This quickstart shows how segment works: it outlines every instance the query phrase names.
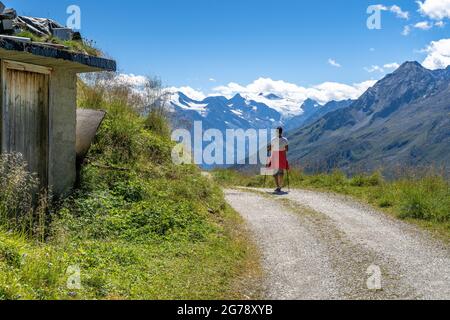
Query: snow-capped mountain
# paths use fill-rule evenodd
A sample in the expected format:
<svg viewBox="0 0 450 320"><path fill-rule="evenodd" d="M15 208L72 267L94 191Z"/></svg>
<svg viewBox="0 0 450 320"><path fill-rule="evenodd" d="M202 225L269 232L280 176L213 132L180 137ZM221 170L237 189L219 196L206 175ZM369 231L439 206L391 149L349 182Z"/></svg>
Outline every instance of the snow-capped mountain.
<svg viewBox="0 0 450 320"><path fill-rule="evenodd" d="M232 129L249 129L270 128L278 126L283 123L283 114L265 104L257 101L247 99L238 94L232 98L228 99L222 96L213 96L200 101L193 100L181 92L177 92L172 95L170 102L171 111L176 119L185 123L192 123L195 121L202 121L205 129L213 128L221 130Z"/></svg>
<svg viewBox="0 0 450 320"><path fill-rule="evenodd" d="M170 104L170 108L172 112L172 117L176 120L177 124L190 129L194 121L202 121L204 129L214 128L222 131L228 129L258 129L275 128L281 125L290 130L297 129L317 115L323 115L329 112L349 105L349 100L342 102L333 101L323 106L314 100L308 99L302 104L282 97L272 93L261 93L256 97L246 97L238 93L230 99L223 96L211 96L201 101L193 99L181 92L176 92L171 95Z"/></svg>

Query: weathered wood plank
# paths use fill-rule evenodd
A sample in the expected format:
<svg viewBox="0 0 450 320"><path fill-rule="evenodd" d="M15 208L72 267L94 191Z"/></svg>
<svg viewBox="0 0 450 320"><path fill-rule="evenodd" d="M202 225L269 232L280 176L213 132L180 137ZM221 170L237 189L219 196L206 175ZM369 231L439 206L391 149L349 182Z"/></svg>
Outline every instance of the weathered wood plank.
<svg viewBox="0 0 450 320"><path fill-rule="evenodd" d="M48 112L49 106L49 75L44 73L38 73L29 71L19 70L15 68L10 69L6 64L5 88L4 93L6 96L4 110L7 110L6 117L3 122L7 124L7 134L5 143L7 152L18 152L22 153L29 166L29 170L38 174L41 183L41 187L46 187L48 183L48 136L49 116Z"/></svg>
<svg viewBox="0 0 450 320"><path fill-rule="evenodd" d="M41 66L24 63L20 62L16 62L5 60L4 61L5 65L7 69L13 70L24 71L32 72L42 74L50 74L52 70L52 68Z"/></svg>

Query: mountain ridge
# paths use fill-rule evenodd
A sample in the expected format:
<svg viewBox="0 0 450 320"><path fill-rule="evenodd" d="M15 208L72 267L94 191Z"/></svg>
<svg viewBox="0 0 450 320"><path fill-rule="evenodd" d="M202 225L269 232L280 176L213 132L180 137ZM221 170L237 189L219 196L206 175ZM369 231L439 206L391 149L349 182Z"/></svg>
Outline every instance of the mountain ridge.
<svg viewBox="0 0 450 320"><path fill-rule="evenodd" d="M231 129L267 129L281 125L286 128L291 145L290 152L291 162L312 171L329 171L337 168L346 171L372 171L382 167L390 170L397 166L422 166L437 164L450 168L450 67L438 70L428 70L418 63L409 61L404 63L392 73L385 76L355 100L331 101L322 105L311 99L305 100L294 116L292 107L285 113L280 109L238 93L230 99L222 96L209 97L199 102L184 95L178 95L176 101L172 100L172 107L178 115L185 118L187 122L202 121L205 130L211 128L222 130ZM270 98L279 104L281 97L269 92L258 94L265 99Z"/></svg>
<svg viewBox="0 0 450 320"><path fill-rule="evenodd" d="M386 76L365 92L361 97L346 108L330 112L312 124L298 129L291 134L291 155L294 162L300 163L308 169L325 171L337 168L349 170L356 167L366 171L374 170L379 167L390 168L397 166L450 165L450 68L432 71L425 68L416 62L405 62L394 72Z"/></svg>
<svg viewBox="0 0 450 320"><path fill-rule="evenodd" d="M185 94L181 92L174 92L170 100L170 110L172 114L172 118L184 119L188 122L200 121L204 122L206 128L212 128L221 130L238 128L247 129L260 129L275 128L279 126L283 126L288 130L296 129L309 122L334 110L342 108L348 105L353 100L331 101L323 105L312 99L308 99L298 106L298 111L294 113L292 109L288 112L283 112L283 110L269 105L261 101L245 97L239 92L229 99L224 96L209 96L202 100L196 100L189 97ZM279 103L285 99L272 93L261 93L258 95L270 100Z"/></svg>

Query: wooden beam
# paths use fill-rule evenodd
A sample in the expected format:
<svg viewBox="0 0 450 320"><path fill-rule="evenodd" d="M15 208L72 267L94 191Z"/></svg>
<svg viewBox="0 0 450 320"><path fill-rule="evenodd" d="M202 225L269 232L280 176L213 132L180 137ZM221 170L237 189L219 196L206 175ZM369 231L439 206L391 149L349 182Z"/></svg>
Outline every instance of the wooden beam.
<svg viewBox="0 0 450 320"><path fill-rule="evenodd" d="M41 66L19 62L14 61L4 60L4 62L6 69L10 69L22 71L32 72L50 75L52 71L52 68Z"/></svg>

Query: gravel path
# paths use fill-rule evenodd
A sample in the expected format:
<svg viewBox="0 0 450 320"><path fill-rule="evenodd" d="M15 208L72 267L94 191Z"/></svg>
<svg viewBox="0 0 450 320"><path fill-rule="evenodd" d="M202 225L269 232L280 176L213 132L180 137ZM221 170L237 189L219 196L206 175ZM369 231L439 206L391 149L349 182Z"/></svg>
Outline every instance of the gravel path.
<svg viewBox="0 0 450 320"><path fill-rule="evenodd" d="M230 205L245 218L261 250L266 276L264 285L267 298L272 299L450 299L450 247L432 238L426 232L408 224L390 218L374 209L338 195L308 191L296 190L286 195L276 196L269 194L269 190L253 189L225 190L226 198Z"/></svg>

